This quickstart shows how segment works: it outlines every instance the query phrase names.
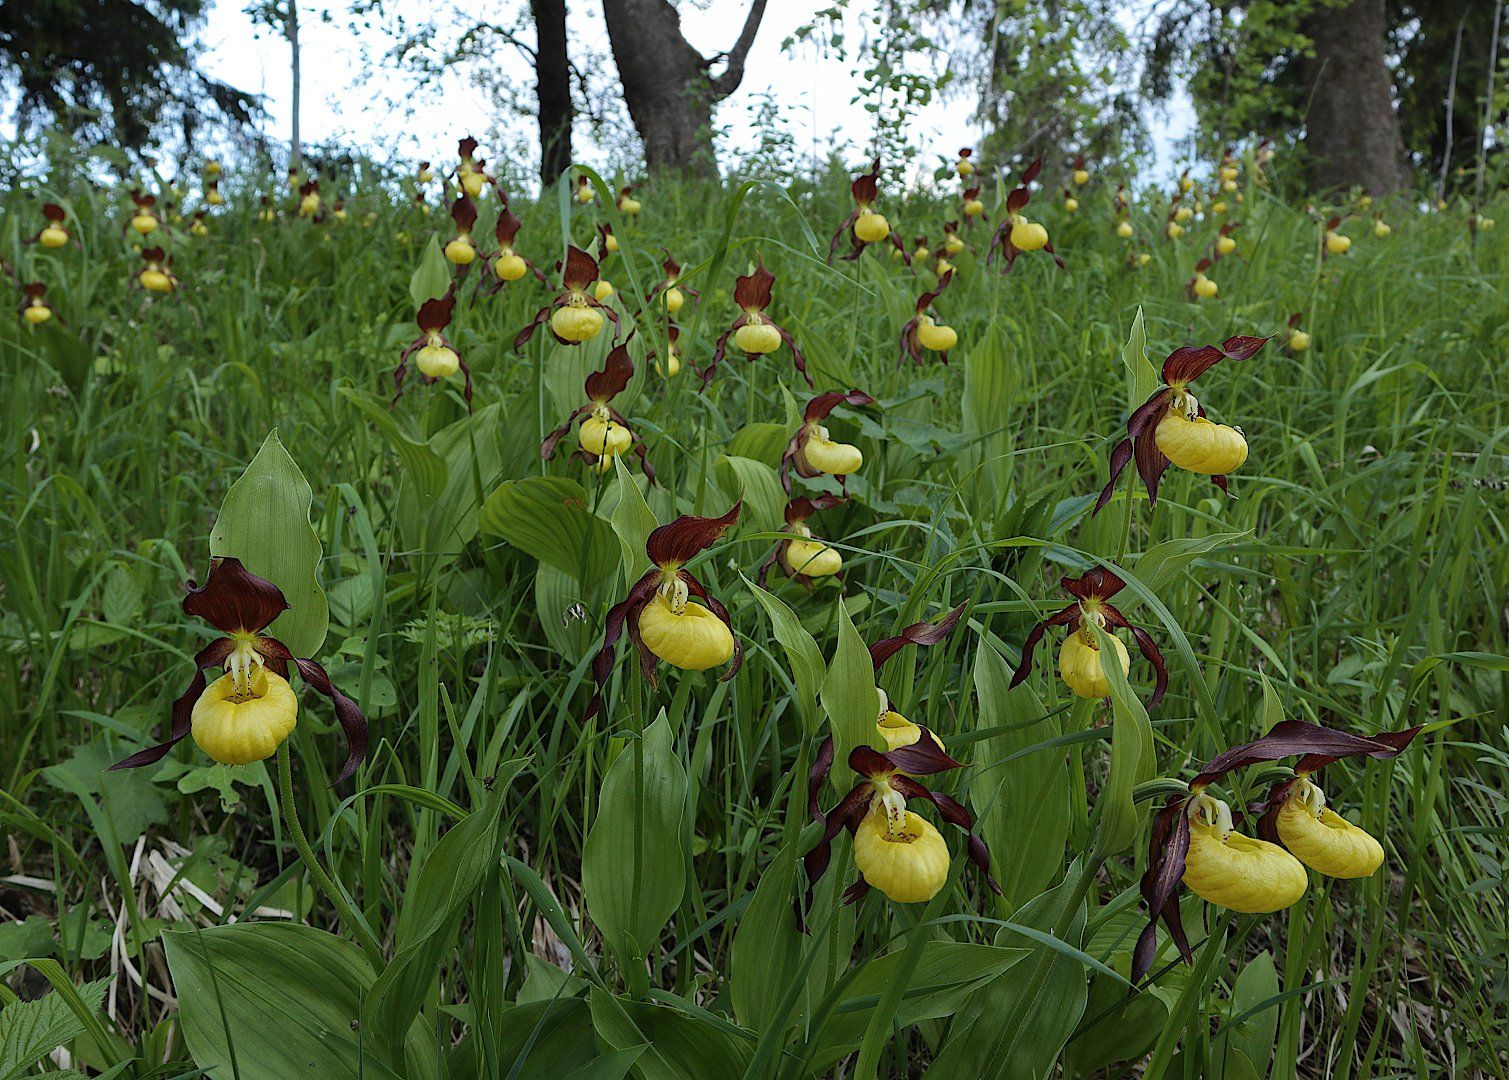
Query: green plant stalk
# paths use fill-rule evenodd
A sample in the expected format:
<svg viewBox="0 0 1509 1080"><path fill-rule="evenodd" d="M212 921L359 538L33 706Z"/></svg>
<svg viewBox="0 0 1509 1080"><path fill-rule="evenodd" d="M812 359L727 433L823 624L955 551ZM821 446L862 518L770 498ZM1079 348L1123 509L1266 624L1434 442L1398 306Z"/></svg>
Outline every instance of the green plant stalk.
<svg viewBox="0 0 1509 1080"><path fill-rule="evenodd" d="M285 822L300 858L314 883L337 910L342 921L356 936L365 954L376 970L380 970L385 963L380 943L346 900L340 889L323 869L309 843L298 816L292 784L291 757L286 739L277 749L277 763L279 782L279 797Z"/></svg>

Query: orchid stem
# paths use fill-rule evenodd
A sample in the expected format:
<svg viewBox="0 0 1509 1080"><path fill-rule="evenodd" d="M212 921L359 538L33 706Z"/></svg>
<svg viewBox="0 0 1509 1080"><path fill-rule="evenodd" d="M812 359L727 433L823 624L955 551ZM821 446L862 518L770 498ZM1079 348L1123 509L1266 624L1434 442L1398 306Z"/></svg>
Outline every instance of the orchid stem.
<svg viewBox="0 0 1509 1080"><path fill-rule="evenodd" d="M279 800L282 805L284 819L300 858L315 885L337 909L341 920L355 933L363 950L375 969L380 969L384 962L380 944L365 923L351 906L340 889L320 865L303 829L298 814L292 786L291 757L286 739L277 749L277 761L279 784Z"/></svg>

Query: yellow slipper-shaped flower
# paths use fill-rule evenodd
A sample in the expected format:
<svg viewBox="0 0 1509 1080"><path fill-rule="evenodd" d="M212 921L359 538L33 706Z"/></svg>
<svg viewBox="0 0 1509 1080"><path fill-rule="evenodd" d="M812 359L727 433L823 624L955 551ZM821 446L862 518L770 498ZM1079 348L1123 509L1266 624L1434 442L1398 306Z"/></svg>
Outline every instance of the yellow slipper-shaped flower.
<svg viewBox="0 0 1509 1080"><path fill-rule="evenodd" d="M1308 797L1302 786L1319 794L1319 790L1305 781L1286 799L1277 816L1276 829L1283 843L1301 862L1321 873L1334 878L1349 879L1369 877L1382 865L1384 854L1381 844L1371 835L1324 806L1324 798Z"/></svg>
<svg viewBox="0 0 1509 1080"><path fill-rule="evenodd" d="M257 665L249 674L247 692L237 693L235 674L228 672L210 684L195 703L192 712L192 735L197 745L215 761L230 765L248 764L271 756L296 725L298 703L292 688L284 678Z"/></svg>
<svg viewBox="0 0 1509 1080"><path fill-rule="evenodd" d="M716 614L695 601L687 600L678 613L665 597L657 593L643 608L639 615L639 633L646 647L659 658L672 665L687 670L706 670L726 663L733 657L734 641L730 629Z"/></svg>
<svg viewBox="0 0 1509 1080"><path fill-rule="evenodd" d="M1283 909L1295 903L1304 893L1308 883L1305 869L1295 857L1277 845L1225 830L1219 825L1192 817L1190 824L1190 844L1182 880L1185 886L1210 903L1242 913L1267 913Z"/></svg>
<svg viewBox="0 0 1509 1080"><path fill-rule="evenodd" d="M817 540L798 537L789 541L786 552L786 561L794 571L811 578L830 577L842 571L842 556L838 551Z"/></svg>
<svg viewBox="0 0 1509 1080"><path fill-rule="evenodd" d="M1203 417L1189 419L1177 410L1171 410L1159 423L1154 434L1158 448L1175 466L1204 475L1222 475L1232 472L1244 463L1248 455L1248 446L1241 432L1227 425L1216 424Z"/></svg>
<svg viewBox="0 0 1509 1080"><path fill-rule="evenodd" d="M941 890L948 876L950 857L945 841L932 824L911 811L905 811L897 829L892 829L884 811L873 810L867 814L855 833L854 852L856 866L869 884L897 903L918 903L930 900Z"/></svg>
<svg viewBox="0 0 1509 1080"><path fill-rule="evenodd" d="M1102 662L1100 650L1093 645L1085 643L1080 633L1076 631L1068 636L1061 647L1059 658L1061 678L1075 695L1084 698L1104 698L1110 695L1109 683ZM1130 673L1130 659L1128 650L1118 637L1111 636L1111 641L1124 676Z"/></svg>
<svg viewBox="0 0 1509 1080"><path fill-rule="evenodd" d="M846 476L858 472L863 462L863 455L857 446L834 441L827 437L825 428L821 433L813 433L805 442L802 452L808 464L814 469L825 474Z"/></svg>

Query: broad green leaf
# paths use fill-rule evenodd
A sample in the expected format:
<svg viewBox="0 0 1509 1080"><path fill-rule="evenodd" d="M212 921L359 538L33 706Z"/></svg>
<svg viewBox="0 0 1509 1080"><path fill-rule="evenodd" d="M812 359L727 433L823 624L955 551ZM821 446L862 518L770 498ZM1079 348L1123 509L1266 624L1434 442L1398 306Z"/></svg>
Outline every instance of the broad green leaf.
<svg viewBox="0 0 1509 1080"><path fill-rule="evenodd" d="M582 861L583 888L589 912L626 971L633 965L641 965L680 903L685 885L686 856L682 842L682 823L686 794L687 776L674 751L669 723L663 713L615 759L604 777L597 814L586 839Z"/></svg>
<svg viewBox="0 0 1509 1080"><path fill-rule="evenodd" d="M1112 743L1109 777L1099 796L1095 844L1097 852L1105 857L1130 847L1137 834L1139 817L1132 795L1134 788L1154 775L1156 764L1152 726L1145 709L1128 682L1118 663L1103 663L1102 667L1110 687L1112 711ZM1086 622L1094 633L1103 658L1113 655L1109 633L1093 623Z"/></svg>
<svg viewBox="0 0 1509 1080"><path fill-rule="evenodd" d="M623 1051L644 1048L634 1067L634 1075L645 1080L699 1080L741 1076L752 1054L753 1045L705 1019L671 1007L615 997L596 988L589 994L594 1030L605 1049Z"/></svg>
<svg viewBox="0 0 1509 1080"><path fill-rule="evenodd" d="M621 544L625 588L629 587L652 567L646 552L646 543L650 534L659 524L655 514L648 505L641 490L624 463L622 455L617 455L614 459L619 498L611 513L611 525Z"/></svg>
<svg viewBox="0 0 1509 1080"><path fill-rule="evenodd" d="M503 1042L496 1050L503 1076L520 1078L561 1077L594 1061L599 1056L587 1002L578 998L564 996L554 1000L523 1003L502 1011L498 1028L503 1034Z"/></svg>
<svg viewBox="0 0 1509 1080"><path fill-rule="evenodd" d="M884 746L876 726L880 713L880 699L876 687L874 669L867 646L860 637L842 603L838 605L839 635L835 653L820 690L821 703L828 716L835 745L833 780L839 792L847 792L855 781L855 776L847 764L849 754L856 747L862 745Z"/></svg>
<svg viewBox="0 0 1509 1080"><path fill-rule="evenodd" d="M479 515L478 526L483 533L498 536L529 555L575 577L585 588L605 584L619 565L622 551L611 524L591 512L587 494L576 481L559 477L532 477L503 483L487 497Z"/></svg>
<svg viewBox="0 0 1509 1080"><path fill-rule="evenodd" d="M760 876L753 898L736 928L729 959L729 989L734 1015L743 1027L762 1032L798 974L803 950L809 940L798 930L792 900L795 888L796 850L787 844Z"/></svg>
<svg viewBox="0 0 1509 1080"><path fill-rule="evenodd" d="M996 877L1012 910L1043 891L1062 870L1064 849L1071 821L1068 769L1062 746L1052 744L1063 733L1061 717L1047 715L1029 682L1010 689L1011 674L1000 654L982 637L976 651L974 685L979 707L979 726L983 729L1006 729L979 743L971 758L976 762L971 790L979 810L979 831L991 852ZM1035 752L1023 753L1041 744L1049 744Z"/></svg>
<svg viewBox="0 0 1509 1080"><path fill-rule="evenodd" d="M322 556L321 543L310 522L312 489L273 431L268 435L250 465L227 492L209 539L211 556L238 558L249 571L279 586L290 607L271 624L268 633L283 642L297 658L318 656L328 628L328 604L316 576Z"/></svg>
<svg viewBox="0 0 1509 1080"><path fill-rule="evenodd" d="M800 699L795 703L809 735L815 731L817 720L816 709L818 694L823 683L826 671L820 648L799 618L785 603L771 593L743 578L745 584L770 619L774 635L784 649Z"/></svg>
<svg viewBox="0 0 1509 1080"><path fill-rule="evenodd" d="M534 584L534 599L541 626L549 643L555 652L572 664L580 660L591 647L598 630L579 614L586 609L577 607L586 603L584 591L573 576L547 563L540 563L536 569Z"/></svg>
<svg viewBox="0 0 1509 1080"><path fill-rule="evenodd" d="M477 533L480 510L490 485L499 475L501 456L497 432L503 422L500 405L492 404L448 425L429 439L428 446L445 465L445 483L436 498L423 500L429 508L425 532L425 551L445 558L454 558ZM418 490L406 486L402 492L400 514L409 509ZM415 504L412 513L423 511Z"/></svg>
<svg viewBox="0 0 1509 1080"><path fill-rule="evenodd" d="M357 945L320 930L296 924L264 922L165 932L162 939L180 1006L179 1016L194 1063L214 1080L286 1080L290 1077L319 1077L334 1080L420 1080L435 1076L435 1048L423 1021L408 1027L403 1062L382 1061L382 1041L358 1026L362 999L370 990L376 977Z"/></svg>
<svg viewBox="0 0 1509 1080"><path fill-rule="evenodd" d="M1237 976L1233 989L1232 1008L1233 1018L1239 1018L1229 1036L1231 1049L1241 1052L1250 1062L1271 1061L1279 1020L1279 980L1272 954L1265 950L1247 962Z"/></svg>
<svg viewBox="0 0 1509 1080"><path fill-rule="evenodd" d="M1188 566L1211 551L1228 544L1246 534L1238 532L1222 532L1194 538L1186 537L1174 538L1155 545L1142 554L1132 568L1133 573L1152 593L1159 594ZM1137 606L1138 598L1133 594L1117 606L1124 612Z"/></svg>
<svg viewBox="0 0 1509 1080"><path fill-rule="evenodd" d="M161 789L141 770L107 771L120 755L112 753L104 743L93 742L78 747L66 761L42 769L44 777L55 787L73 794L81 800L101 843L117 847L134 843L150 826L167 822L168 814Z"/></svg>
<svg viewBox="0 0 1509 1080"><path fill-rule="evenodd" d="M743 457L724 455L719 458L717 464L718 485L730 501L742 496L744 505L739 524L741 532L775 532L783 526L786 497L774 468L762 462Z"/></svg>
<svg viewBox="0 0 1509 1080"><path fill-rule="evenodd" d="M1031 954L1028 949L950 941L926 941L893 1021L902 1028L927 1020L952 1016L972 993L985 987ZM857 1048L869 1024L876 1005L897 976L902 960L902 952L893 952L865 961L844 989L842 1000L821 1032L813 1066L820 1073Z"/></svg>
<svg viewBox="0 0 1509 1080"><path fill-rule="evenodd" d="M774 468L778 467L793 430L788 425L769 422L750 423L739 430L727 444L726 453L730 456L755 460Z"/></svg>
<svg viewBox="0 0 1509 1080"><path fill-rule="evenodd" d="M452 269L445 257L436 238L432 235L410 280L409 291L416 309L427 301L444 296L452 283Z"/></svg>
<svg viewBox="0 0 1509 1080"><path fill-rule="evenodd" d="M1139 305L1129 335L1122 351L1122 360L1128 375L1129 409L1136 409L1156 390L1161 381L1160 373L1148 359L1146 349L1146 336L1143 312Z"/></svg>

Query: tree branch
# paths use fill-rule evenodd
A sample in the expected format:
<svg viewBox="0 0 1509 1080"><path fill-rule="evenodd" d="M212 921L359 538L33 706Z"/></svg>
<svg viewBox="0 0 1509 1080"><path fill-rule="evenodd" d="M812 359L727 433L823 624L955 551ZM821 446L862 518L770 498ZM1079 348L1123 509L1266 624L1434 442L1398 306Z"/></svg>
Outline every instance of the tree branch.
<svg viewBox="0 0 1509 1080"><path fill-rule="evenodd" d="M751 49L767 5L767 0L753 0L744 25L734 45L727 55L727 64L724 71L711 82L711 91L716 100L726 97L735 91L742 81L746 59Z"/></svg>

